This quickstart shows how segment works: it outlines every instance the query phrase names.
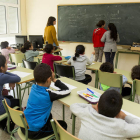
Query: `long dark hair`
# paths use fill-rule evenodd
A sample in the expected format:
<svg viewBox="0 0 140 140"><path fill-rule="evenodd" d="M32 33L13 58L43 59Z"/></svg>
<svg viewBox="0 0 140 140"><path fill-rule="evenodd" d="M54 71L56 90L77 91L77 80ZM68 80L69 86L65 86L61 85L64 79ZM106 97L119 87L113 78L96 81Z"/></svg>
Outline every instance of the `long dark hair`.
<svg viewBox="0 0 140 140"><path fill-rule="evenodd" d="M1 67L5 67L6 60L5 56L1 55L0 56L0 72L2 72Z"/></svg>
<svg viewBox="0 0 140 140"><path fill-rule="evenodd" d="M110 34L111 40L112 38L114 42L115 41L117 40L117 30L116 26L112 23L109 23L108 25L108 29L109 28L111 32Z"/></svg>
<svg viewBox="0 0 140 140"><path fill-rule="evenodd" d="M56 21L56 18L51 16L51 17L48 18L47 26L49 26L53 25L53 22Z"/></svg>
<svg viewBox="0 0 140 140"><path fill-rule="evenodd" d="M76 47L75 56L73 58L74 61L76 61L76 57L79 57L79 55L84 53L85 51L85 47L83 45L79 45Z"/></svg>
<svg viewBox="0 0 140 140"><path fill-rule="evenodd" d="M29 47L30 49L32 45L31 42L27 41L21 49L21 52L24 53L28 50L29 50Z"/></svg>
<svg viewBox="0 0 140 140"><path fill-rule="evenodd" d="M2 42L1 43L1 49L4 49L8 47L9 45L10 44L6 41Z"/></svg>
<svg viewBox="0 0 140 140"><path fill-rule="evenodd" d="M55 47L51 44L47 44L44 49L44 53L45 52L49 54L51 53L51 52L54 48Z"/></svg>
<svg viewBox="0 0 140 140"><path fill-rule="evenodd" d="M105 25L105 21L103 20L101 20L95 25L100 28L101 27L104 25Z"/></svg>

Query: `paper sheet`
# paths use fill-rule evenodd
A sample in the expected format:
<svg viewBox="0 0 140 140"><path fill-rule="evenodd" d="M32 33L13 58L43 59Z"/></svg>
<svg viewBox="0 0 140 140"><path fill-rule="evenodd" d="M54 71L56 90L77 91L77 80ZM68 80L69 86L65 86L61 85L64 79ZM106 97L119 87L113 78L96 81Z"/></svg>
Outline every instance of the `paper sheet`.
<svg viewBox="0 0 140 140"><path fill-rule="evenodd" d="M69 87L70 90L72 90L78 87L72 86L73 85L67 84L67 83L64 83L67 87ZM59 88L54 85L54 82L51 83L50 87L51 87L57 90L60 90L60 88ZM63 83L63 82L62 82Z"/></svg>
<svg viewBox="0 0 140 140"><path fill-rule="evenodd" d="M92 63L91 65L95 64L96 63ZM88 66L88 65L91 66L89 64L85 64Z"/></svg>
<svg viewBox="0 0 140 140"><path fill-rule="evenodd" d="M122 110L120 111L122 111L127 115L128 115L135 118L140 119L140 117L138 117L126 111Z"/></svg>
<svg viewBox="0 0 140 140"><path fill-rule="evenodd" d="M31 74L31 73L22 72L18 71L12 71L14 72L10 72L17 75L21 78L23 78Z"/></svg>

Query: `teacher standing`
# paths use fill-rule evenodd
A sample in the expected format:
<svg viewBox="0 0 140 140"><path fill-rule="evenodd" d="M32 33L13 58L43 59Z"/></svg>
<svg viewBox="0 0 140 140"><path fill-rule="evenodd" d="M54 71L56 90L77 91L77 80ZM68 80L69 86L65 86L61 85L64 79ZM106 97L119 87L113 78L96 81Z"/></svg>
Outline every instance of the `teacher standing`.
<svg viewBox="0 0 140 140"><path fill-rule="evenodd" d="M59 48L58 39L57 41L56 35L56 31L54 25L56 25L56 18L54 17L49 17L47 24L45 28L44 35L44 41L45 45L47 41L48 44L52 44L54 46Z"/></svg>
<svg viewBox="0 0 140 140"><path fill-rule="evenodd" d="M101 42L105 42L105 44L104 49L106 62L111 62L109 63L113 64L114 59L116 51L117 51L117 43L115 43L120 41L119 36L118 32L117 34L117 29L115 25L113 23L109 23L108 26L108 31L104 33L104 34L101 39Z"/></svg>

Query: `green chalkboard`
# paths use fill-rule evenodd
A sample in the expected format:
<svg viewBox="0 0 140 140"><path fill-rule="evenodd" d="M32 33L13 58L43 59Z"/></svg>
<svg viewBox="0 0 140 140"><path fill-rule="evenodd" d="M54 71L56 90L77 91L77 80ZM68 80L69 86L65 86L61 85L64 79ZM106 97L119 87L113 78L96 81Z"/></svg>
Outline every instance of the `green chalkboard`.
<svg viewBox="0 0 140 140"><path fill-rule="evenodd" d="M133 42L140 42L140 3L130 3L126 4L106 4L86 5L67 5L69 6L58 5L58 40L61 41L83 42L92 42L92 37L93 31L96 27L96 23L97 24L99 20L105 20L106 22L106 27L104 28L108 29L107 28L108 23L113 23L116 25L118 32L120 36L120 40L119 44L124 45L132 45Z"/></svg>

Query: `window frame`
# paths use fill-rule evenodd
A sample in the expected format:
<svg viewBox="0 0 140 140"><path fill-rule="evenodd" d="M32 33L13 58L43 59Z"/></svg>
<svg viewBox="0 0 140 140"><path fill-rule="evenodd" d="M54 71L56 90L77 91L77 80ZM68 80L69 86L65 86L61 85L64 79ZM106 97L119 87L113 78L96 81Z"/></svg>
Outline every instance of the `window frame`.
<svg viewBox="0 0 140 140"><path fill-rule="evenodd" d="M20 10L20 0L16 0L18 1L18 4L14 4L10 3L0 2L0 6L5 6L6 8L6 16L5 14L6 22L6 34L0 34L0 37L12 37L16 35L21 35L21 20L20 13L21 15ZM18 33L10 33L9 24L10 24L8 20L9 20L9 14L8 16L9 11L9 7L18 8L17 12L18 10L18 26L19 24L18 29Z"/></svg>

